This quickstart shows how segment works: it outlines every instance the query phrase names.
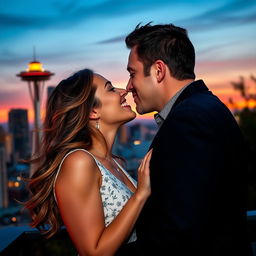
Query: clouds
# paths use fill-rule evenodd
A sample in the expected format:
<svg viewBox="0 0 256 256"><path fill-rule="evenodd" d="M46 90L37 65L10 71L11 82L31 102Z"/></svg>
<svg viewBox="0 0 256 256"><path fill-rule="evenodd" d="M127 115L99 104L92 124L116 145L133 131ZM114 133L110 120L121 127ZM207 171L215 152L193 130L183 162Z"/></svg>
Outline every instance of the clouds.
<svg viewBox="0 0 256 256"><path fill-rule="evenodd" d="M99 44L110 44L115 43L124 42L126 35L121 35L123 36L119 36L111 38L97 42Z"/></svg>
<svg viewBox="0 0 256 256"><path fill-rule="evenodd" d="M198 15L188 19L184 19L180 21L182 23L192 31L197 31L213 29L218 29L221 25L222 27L229 26L245 25L253 22L256 28L256 4L254 0L239 0L237 1L230 1L227 3L223 2L220 6L206 10L202 13Z"/></svg>
<svg viewBox="0 0 256 256"><path fill-rule="evenodd" d="M4 1L0 1L0 90L1 98L7 104L8 98L11 106L12 102L16 100L16 96L12 98L11 90L18 96L21 91L12 89L16 86L19 87L21 82L14 75L26 68L26 64L32 60L33 45L36 47L38 60L43 62L44 66L56 74L48 83L55 84L65 76L80 68L89 67L108 76L112 80L121 84L125 84L128 76L126 72L126 64L128 52L124 42L125 36L141 21L143 25L153 20L153 24L160 23L172 23L186 28L197 52L198 70L199 74L211 78L219 72L224 73L231 74L234 70L244 72L244 67L251 71L256 65L253 60L256 56L255 42L256 36L256 0L218 0L214 1L196 0L192 1L186 0L177 1L173 0L126 0L96 0L92 1L76 0L46 0L36 2L32 0L8 0L8 4Z"/></svg>
<svg viewBox="0 0 256 256"><path fill-rule="evenodd" d="M152 16L152 18L161 16L168 9L169 16L163 15L163 22L176 23L187 28L190 31L198 31L216 28L219 26L232 26L241 24L256 23L256 5L254 0L220 1L215 1L211 4L204 1L195 1L191 2L187 0L179 1L162 0L160 4L158 0L136 0L126 1L114 0L82 1L73 1L69 0L57 1L44 0L42 5L34 9L35 1L22 0L23 5L20 5L18 0L13 0L18 7L19 11L10 8L5 10L5 6L1 6L5 11L0 12L0 28L3 30L1 34L3 39L9 36L13 37L16 32L17 37L22 30L27 31L33 29L65 29L74 27L78 24L90 22L90 20L97 20L95 25L100 26L104 26L106 19L119 18L121 20L125 17L137 15L142 17L138 22L143 20L143 13L154 10L157 15ZM153 20L149 18L146 22ZM178 12L181 15L174 15ZM15 33L10 33L11 29Z"/></svg>

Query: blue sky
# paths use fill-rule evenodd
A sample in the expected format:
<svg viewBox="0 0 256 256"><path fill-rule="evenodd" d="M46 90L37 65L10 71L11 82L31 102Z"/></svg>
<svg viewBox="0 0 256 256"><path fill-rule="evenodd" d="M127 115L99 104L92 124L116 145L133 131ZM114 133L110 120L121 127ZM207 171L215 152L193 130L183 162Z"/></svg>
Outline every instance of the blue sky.
<svg viewBox="0 0 256 256"><path fill-rule="evenodd" d="M196 72L198 78L203 78L210 88L214 92L224 100L233 92L229 82L238 80L240 75L247 77L251 74L256 74L256 1L249 0L227 1L223 0L209 1L197 0L193 1L183 0L178 1L166 0L132 0L128 1L118 0L96 0L92 1L50 0L39 1L25 0L1 0L0 5L0 109L0 121L5 119L9 108L31 108L27 86L14 75L27 68L27 63L33 59L33 47L36 46L37 59L43 63L45 69L56 73L45 85L55 85L62 79L74 72L85 67L90 68L108 78L117 86L125 87L128 77L126 66L129 51L125 47L124 38L139 23L145 24L151 21L155 24L160 23L172 23L187 29L189 36L195 47L197 56Z"/></svg>

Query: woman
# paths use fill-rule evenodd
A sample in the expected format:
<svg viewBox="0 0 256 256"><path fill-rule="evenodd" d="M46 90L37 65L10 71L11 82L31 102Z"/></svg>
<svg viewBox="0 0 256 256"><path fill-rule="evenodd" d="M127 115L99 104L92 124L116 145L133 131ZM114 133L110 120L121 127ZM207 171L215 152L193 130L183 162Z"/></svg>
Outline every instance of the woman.
<svg viewBox="0 0 256 256"><path fill-rule="evenodd" d="M67 79L60 82L51 95L48 101L46 116L44 124L44 132L42 150L34 161L40 163L29 183L29 187L32 194L31 199L24 205L30 210L32 217L32 226L41 229L48 223L51 229L43 232L49 237L55 234L63 223L66 227L68 232L80 255L113 255L122 243L136 240L136 234L133 228L139 214L151 192L149 176L149 163L151 156L151 151L147 153L138 170L138 185L136 189L136 183L123 169L118 158L113 156L111 152L117 130L123 124L135 118L135 114L127 103L125 98L127 94L126 90L114 88L109 80L85 68Z"/></svg>

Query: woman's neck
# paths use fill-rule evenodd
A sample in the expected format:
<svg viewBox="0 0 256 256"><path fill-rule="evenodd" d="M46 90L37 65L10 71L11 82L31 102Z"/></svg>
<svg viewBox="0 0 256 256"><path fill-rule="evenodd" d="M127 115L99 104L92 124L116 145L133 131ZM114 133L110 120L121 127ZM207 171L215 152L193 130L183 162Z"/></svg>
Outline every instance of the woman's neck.
<svg viewBox="0 0 256 256"><path fill-rule="evenodd" d="M112 127L112 129L104 127L100 127L99 132L101 132L101 137L100 134L93 138L93 145L91 151L94 154L101 158L110 159L112 158L112 149L116 135L118 128L114 129Z"/></svg>

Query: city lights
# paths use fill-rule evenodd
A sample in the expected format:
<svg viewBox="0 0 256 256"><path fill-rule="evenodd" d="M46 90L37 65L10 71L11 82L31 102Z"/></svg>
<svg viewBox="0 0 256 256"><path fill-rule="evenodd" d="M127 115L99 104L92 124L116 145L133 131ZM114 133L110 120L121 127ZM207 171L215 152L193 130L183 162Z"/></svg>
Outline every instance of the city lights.
<svg viewBox="0 0 256 256"><path fill-rule="evenodd" d="M134 145L140 145L141 143L141 141L139 140L135 140L134 143Z"/></svg>

